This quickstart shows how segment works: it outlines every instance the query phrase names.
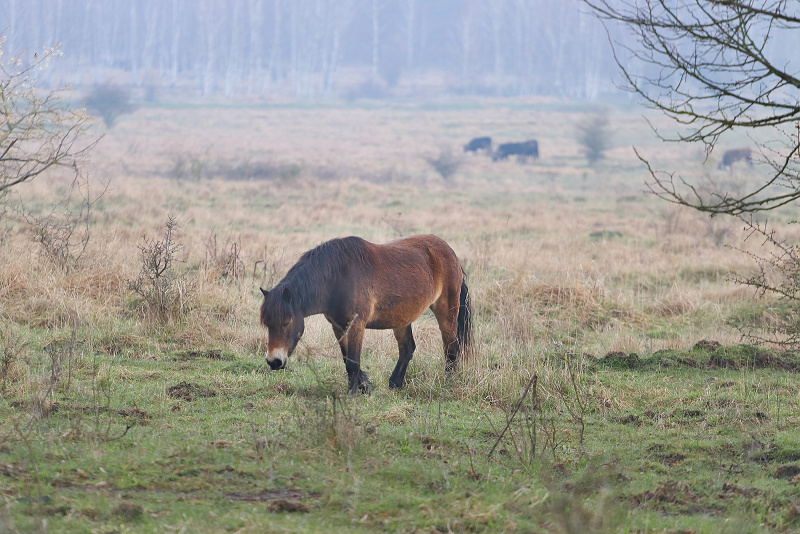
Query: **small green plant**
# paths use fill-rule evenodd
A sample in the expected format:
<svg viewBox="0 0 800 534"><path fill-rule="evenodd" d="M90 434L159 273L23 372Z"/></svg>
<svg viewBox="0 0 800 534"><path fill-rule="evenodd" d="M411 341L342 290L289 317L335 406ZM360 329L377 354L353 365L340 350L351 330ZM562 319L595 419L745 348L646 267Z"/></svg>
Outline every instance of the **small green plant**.
<svg viewBox="0 0 800 534"><path fill-rule="evenodd" d="M123 88L110 84L105 84L95 87L86 99L86 107L100 116L107 128L112 128L117 118L122 115L132 113L136 108L131 102L129 92Z"/></svg>
<svg viewBox="0 0 800 534"><path fill-rule="evenodd" d="M192 284L176 272L176 264L180 262L178 255L183 246L174 239L179 227L174 217L170 216L165 224L163 239L151 239L143 237L143 243L139 246L141 265L140 273L135 280L128 282L128 288L138 296L136 304L143 316L161 322L181 320L190 311L194 293Z"/></svg>

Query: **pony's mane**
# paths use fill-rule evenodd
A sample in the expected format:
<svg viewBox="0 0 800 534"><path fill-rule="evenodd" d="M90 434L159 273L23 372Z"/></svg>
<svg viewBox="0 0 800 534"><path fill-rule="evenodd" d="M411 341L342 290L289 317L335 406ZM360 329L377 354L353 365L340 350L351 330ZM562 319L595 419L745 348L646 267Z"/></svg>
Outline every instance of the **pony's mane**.
<svg viewBox="0 0 800 534"><path fill-rule="evenodd" d="M367 242L357 236L338 238L325 242L303 254L295 265L290 268L286 275L267 295L262 305L261 316L263 324L275 323L293 315L296 308L305 309L319 289L336 284L340 273L346 268L358 263L368 264L370 259L367 249ZM282 299L285 287L291 291L293 299L291 303Z"/></svg>

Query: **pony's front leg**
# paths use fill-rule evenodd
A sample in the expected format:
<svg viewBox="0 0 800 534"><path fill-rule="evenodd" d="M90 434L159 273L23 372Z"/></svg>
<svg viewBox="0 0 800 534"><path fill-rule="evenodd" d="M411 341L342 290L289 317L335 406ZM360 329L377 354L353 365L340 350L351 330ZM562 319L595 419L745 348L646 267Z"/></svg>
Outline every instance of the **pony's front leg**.
<svg viewBox="0 0 800 534"><path fill-rule="evenodd" d="M359 391L363 393L370 393L373 388L365 372L361 369L360 362L361 352L365 330L365 322L360 320L356 319L349 327L346 337L347 339L346 348L342 347L343 349L345 364L348 376L349 394L356 395Z"/></svg>
<svg viewBox="0 0 800 534"><path fill-rule="evenodd" d="M399 358L395 368L390 378L389 383L389 388L402 388L404 384L406 371L411 360L416 346L414 340L411 325L393 330L398 343L399 353Z"/></svg>

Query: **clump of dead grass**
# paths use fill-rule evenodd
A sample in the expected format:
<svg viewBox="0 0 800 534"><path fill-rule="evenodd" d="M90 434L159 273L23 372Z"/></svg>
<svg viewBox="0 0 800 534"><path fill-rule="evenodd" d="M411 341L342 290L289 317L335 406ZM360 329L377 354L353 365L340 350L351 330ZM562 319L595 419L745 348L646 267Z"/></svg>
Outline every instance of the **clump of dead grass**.
<svg viewBox="0 0 800 534"><path fill-rule="evenodd" d="M597 328L608 322L611 316L606 309L602 288L576 282L571 284L559 285L541 283L531 276L520 274L513 278L495 280L475 299L479 307L478 313L485 318L490 318L496 324L503 336L509 336L516 341L526 343L562 332L576 327Z"/></svg>

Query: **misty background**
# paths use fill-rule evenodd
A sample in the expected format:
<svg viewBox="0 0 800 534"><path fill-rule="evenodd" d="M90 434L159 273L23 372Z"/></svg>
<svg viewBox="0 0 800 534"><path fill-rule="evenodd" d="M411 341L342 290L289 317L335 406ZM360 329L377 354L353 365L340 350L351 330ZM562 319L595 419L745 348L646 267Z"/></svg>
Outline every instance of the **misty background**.
<svg viewBox="0 0 800 534"><path fill-rule="evenodd" d="M497 96L546 95L590 100L620 91L613 85L618 73L604 27L578 0L107 0L0 0L0 27L7 38L6 53L12 55L27 49L29 53L60 43L63 56L42 73L42 83L53 85L71 83L80 87L108 83L140 88L151 97L164 90L197 95L374 98L389 96L422 96L439 93ZM613 29L615 40L634 42L631 36Z"/></svg>

